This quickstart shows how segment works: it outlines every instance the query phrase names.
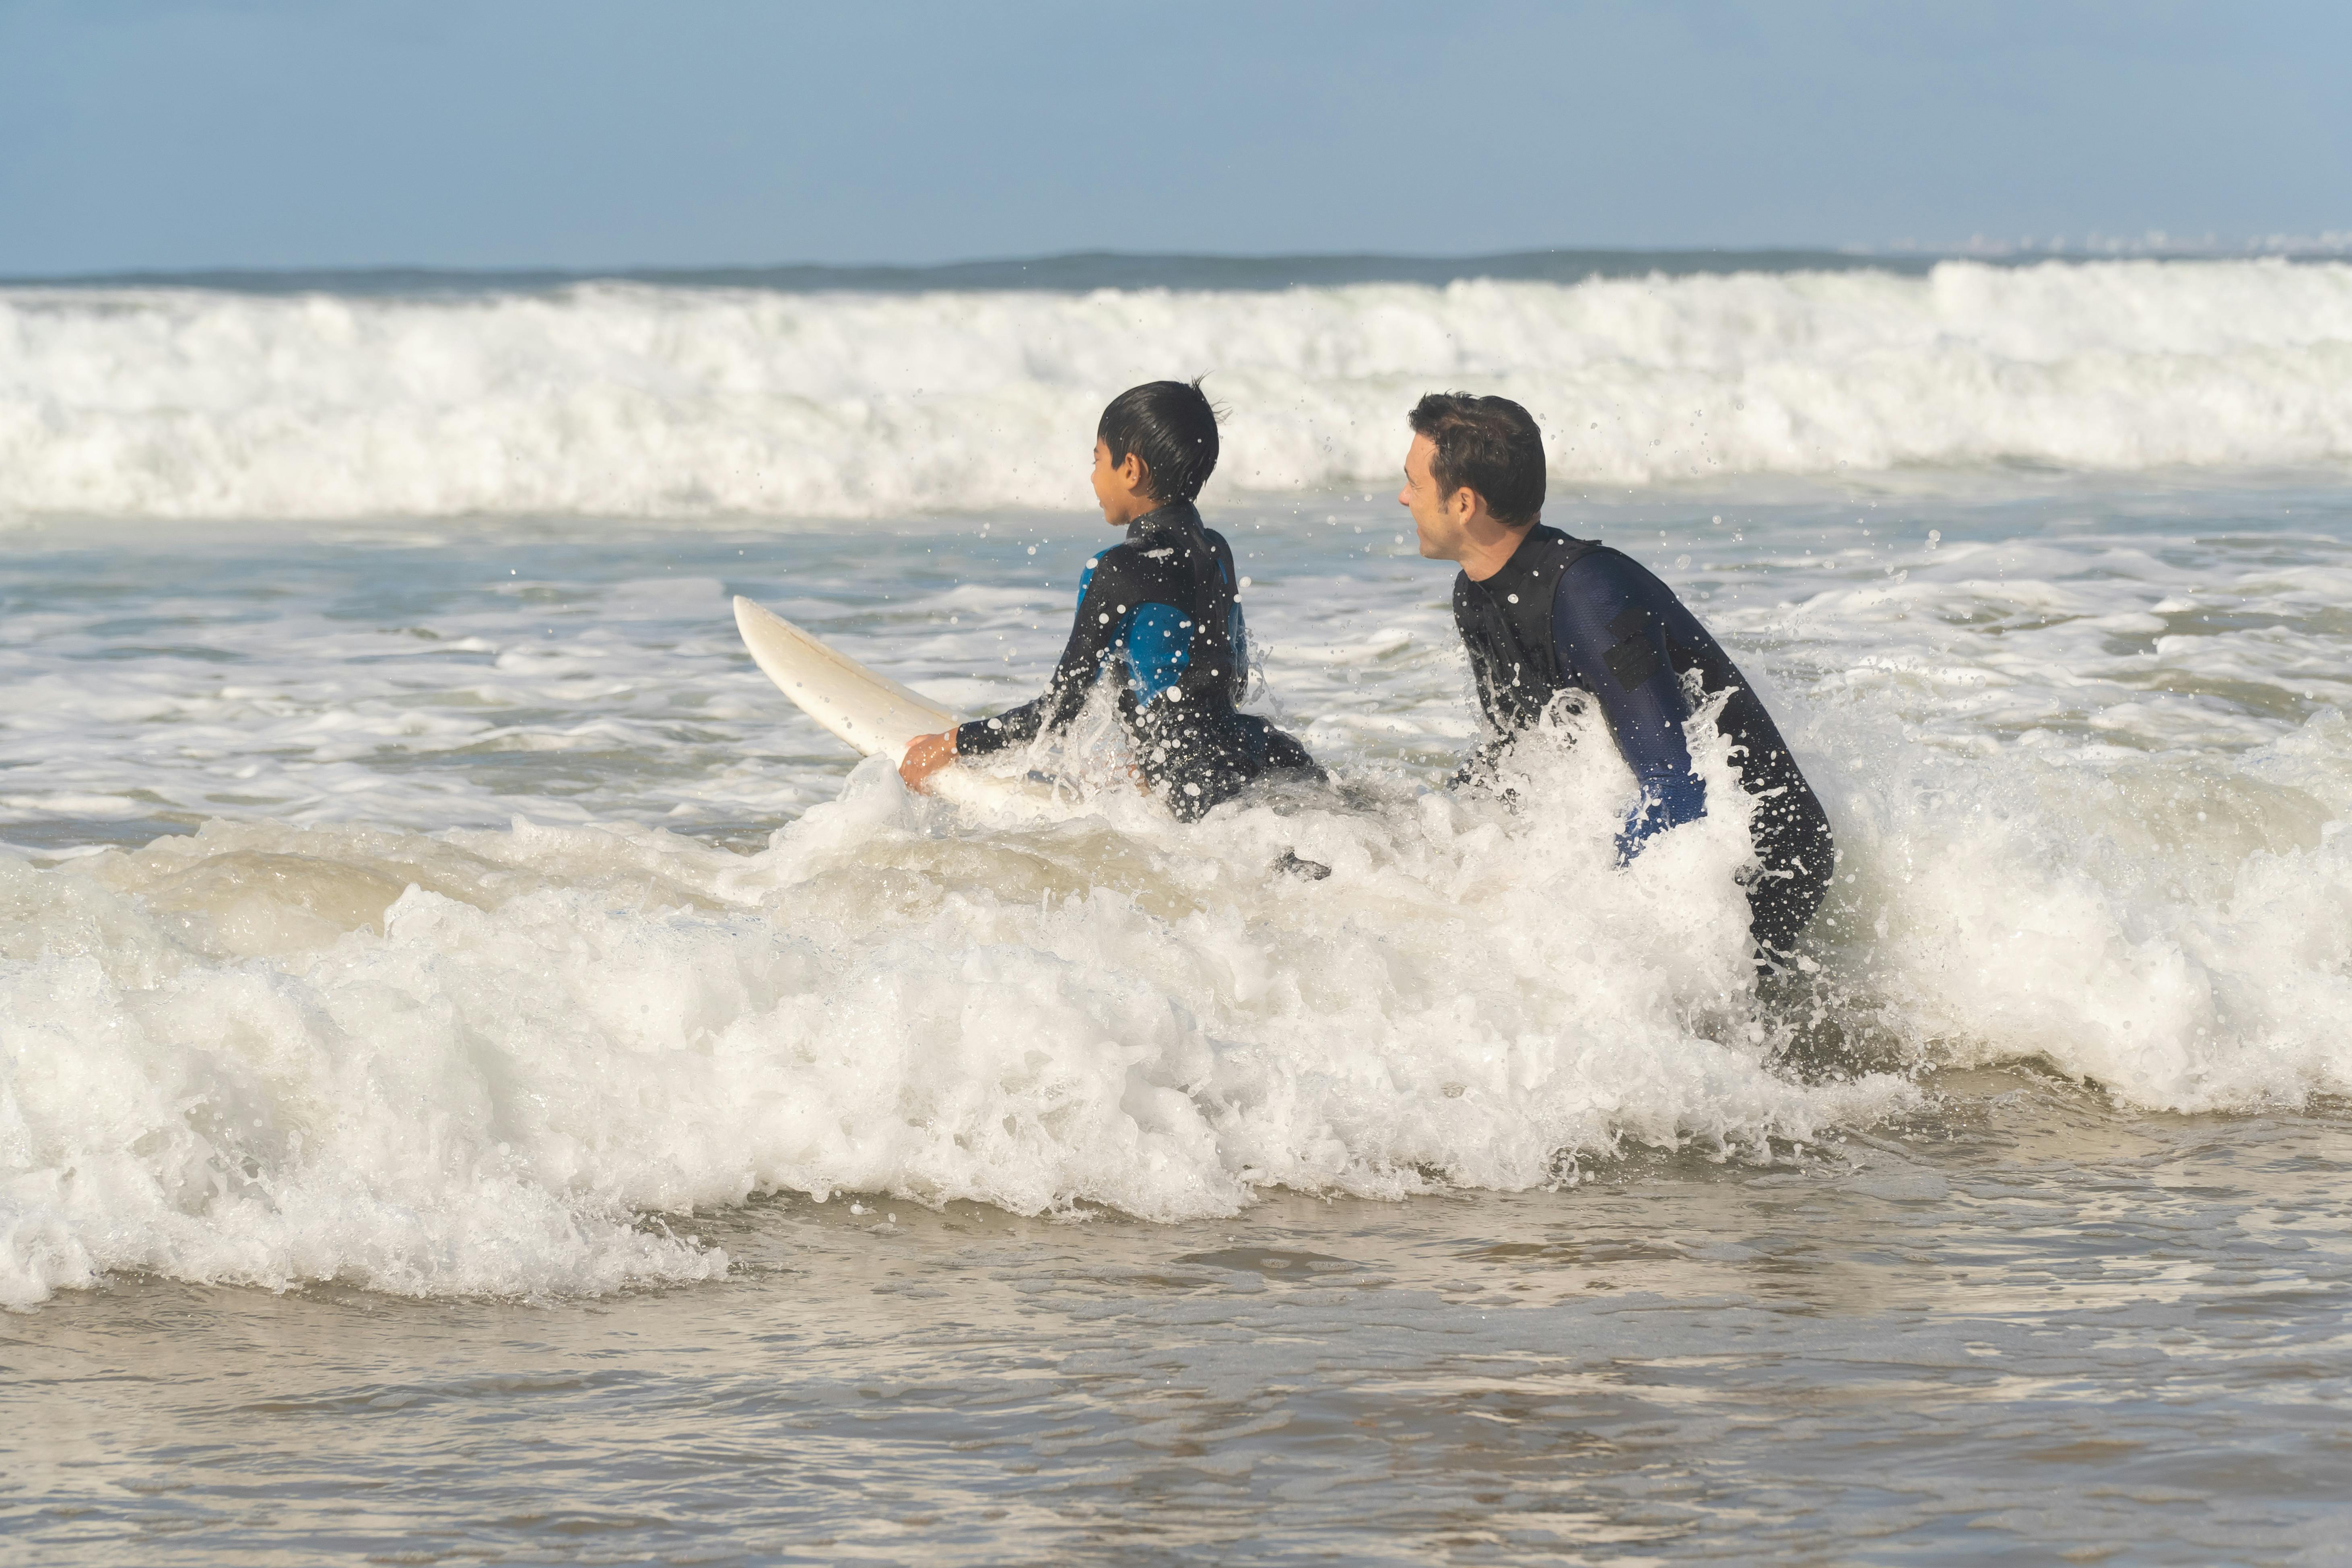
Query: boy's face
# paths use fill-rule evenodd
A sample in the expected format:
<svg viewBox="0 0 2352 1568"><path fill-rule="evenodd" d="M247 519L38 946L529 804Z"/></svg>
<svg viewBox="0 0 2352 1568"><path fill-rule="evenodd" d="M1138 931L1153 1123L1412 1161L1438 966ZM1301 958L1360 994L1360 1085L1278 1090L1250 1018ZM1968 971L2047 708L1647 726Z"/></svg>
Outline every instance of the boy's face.
<svg viewBox="0 0 2352 1568"><path fill-rule="evenodd" d="M1095 445L1094 465L1090 481L1108 524L1122 527L1157 509L1160 503L1149 492L1149 471L1138 456L1131 451L1119 464L1113 465L1107 443L1098 438Z"/></svg>

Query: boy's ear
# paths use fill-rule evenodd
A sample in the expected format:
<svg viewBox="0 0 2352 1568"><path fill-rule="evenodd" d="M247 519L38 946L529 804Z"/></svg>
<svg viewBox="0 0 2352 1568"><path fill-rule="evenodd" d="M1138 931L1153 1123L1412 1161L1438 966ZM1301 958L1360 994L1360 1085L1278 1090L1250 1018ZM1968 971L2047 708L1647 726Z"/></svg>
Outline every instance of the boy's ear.
<svg viewBox="0 0 2352 1568"><path fill-rule="evenodd" d="M1130 450L1117 469L1122 480L1136 494L1152 494L1150 473L1149 466L1137 451Z"/></svg>

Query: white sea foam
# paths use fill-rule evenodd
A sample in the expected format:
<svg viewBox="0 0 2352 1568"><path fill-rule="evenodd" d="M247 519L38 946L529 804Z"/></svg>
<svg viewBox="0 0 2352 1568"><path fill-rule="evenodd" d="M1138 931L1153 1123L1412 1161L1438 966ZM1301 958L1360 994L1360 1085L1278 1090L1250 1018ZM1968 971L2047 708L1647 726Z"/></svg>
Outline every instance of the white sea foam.
<svg viewBox="0 0 2352 1568"><path fill-rule="evenodd" d="M2352 1090L2352 857L2345 847L2352 731L2328 712L2192 789L2160 763L2115 776L1880 748L1864 724L1813 764L1844 833L1843 876L1821 927L1822 979L1844 1027L1877 1034L1876 1062L1811 1083L1771 1061L1791 1037L1750 991L1730 869L1743 851L1731 812L1664 837L1629 871L1609 864L1623 769L1604 745L1528 751L1522 809L1390 786L1372 803L1244 806L1187 830L1119 790L1066 823L985 820L908 798L879 763L750 857L625 825L445 833L228 824L45 869L1 859L0 1297L24 1303L114 1270L271 1284L334 1277L404 1293L568 1291L711 1276L727 1260L696 1240L690 1211L765 1190L888 1192L908 1202L977 1199L1028 1214L1105 1206L1156 1220L1231 1214L1269 1185L1395 1197L1439 1182L1506 1190L1543 1184L1631 1142L1748 1157L1917 1105L1909 1068L2041 1058L2148 1109L2220 1110ZM1738 800L1717 742L1700 757L1717 801ZM1320 881L1272 872L1286 849L1331 867Z"/></svg>
<svg viewBox="0 0 2352 1568"><path fill-rule="evenodd" d="M813 294L593 284L551 294L417 300L255 296L191 290L0 290L0 516L320 518L501 514L884 515L934 509L1081 506L1084 438L1106 397L1140 378L1207 373L1231 414L1221 487L1276 490L1387 480L1396 469L1402 412L1421 391L1459 384L1517 396L1546 419L1556 485L2018 461L2086 468L2336 464L2352 457L2352 265L2137 261L2001 268L1954 261L1920 279L1873 272L1748 274L1550 284L1367 285L1269 292Z"/></svg>
<svg viewBox="0 0 2352 1568"><path fill-rule="evenodd" d="M21 1303L114 1269L268 1283L331 1277L414 1293L604 1289L626 1280L706 1277L726 1259L630 1215L734 1201L757 1189L887 1191L918 1201L976 1198L1028 1213L1102 1205L1155 1220L1232 1213L1266 1185L1396 1196L1439 1180L1507 1189L1544 1183L1625 1137L1738 1152L1909 1101L1896 1076L1809 1088L1771 1072L1747 1012L1737 821L1726 813L1620 875L1609 869L1608 752L1542 758L1529 787L1589 801L1539 833L1502 806L1421 795L1376 811L1242 809L1189 833L1126 791L1065 825L973 824L908 797L880 763L748 858L645 829L520 827L427 838L377 830L227 826L44 871L0 860L0 1011L9 1019L0 1098L0 1296ZM1319 882L1268 872L1286 847L1333 868ZM1618 888L1608 908L1570 891L1600 877Z"/></svg>
<svg viewBox="0 0 2352 1568"><path fill-rule="evenodd" d="M525 525L467 524L431 549L357 529L90 549L83 531L38 532L0 565L0 833L76 858L0 858L0 1293L23 1301L118 1270L269 1284L334 1278L410 1293L596 1290L719 1271L701 1212L762 1188L981 1199L1026 1212L1110 1207L1156 1219L1228 1213L1270 1185L1391 1195L1436 1181L1501 1189L1548 1182L1630 1142L1754 1156L1919 1104L1920 1068L2041 1059L2143 1111L2232 1110L2352 1091L2352 691L2341 605L2352 561L2340 491L2081 488L2025 502L1823 489L1811 500L1570 503L1558 516L1657 563L1757 678L1829 804L1845 858L1816 947L1827 1032L1752 996L1739 958L1736 820L1677 830L1621 873L1609 840L1631 782L1604 743L1531 757L1519 815L1436 788L1473 730L1441 572L1409 556L1389 505L1327 500L1220 510L1246 571L1271 703L1363 797L1351 808L1265 802L1182 830L1127 795L1063 825L962 818L847 764L744 660L725 603L746 585L888 672L968 712L1033 694L1058 647L1092 531L1031 519L878 529L604 530L584 542ZM1334 868L1325 881L1272 874L1286 848Z"/></svg>

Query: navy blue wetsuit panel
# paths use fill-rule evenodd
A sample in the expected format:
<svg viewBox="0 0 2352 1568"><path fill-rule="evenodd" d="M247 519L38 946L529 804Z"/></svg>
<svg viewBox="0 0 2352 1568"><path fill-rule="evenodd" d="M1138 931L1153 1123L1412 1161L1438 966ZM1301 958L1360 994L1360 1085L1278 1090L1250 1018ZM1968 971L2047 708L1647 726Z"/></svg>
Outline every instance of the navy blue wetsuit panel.
<svg viewBox="0 0 2352 1568"><path fill-rule="evenodd" d="M1762 950L1785 953L1823 899L1834 864L1834 843L1826 815L1751 684L1672 590L1630 556L1538 523L1496 572L1475 582L1464 572L1454 579L1454 609L1485 716L1499 738L1468 758L1457 781L1473 781L1492 763L1496 749L1535 723L1559 691L1580 690L1593 700L1641 787L1617 841L1621 858L1630 858L1656 833L1706 815L1709 802L1692 764L1685 735L1691 683L1722 700L1713 726L1728 742L1748 813L1759 863L1745 879L1755 937Z"/></svg>
<svg viewBox="0 0 2352 1568"><path fill-rule="evenodd" d="M1567 682L1591 694L1642 791L1618 838L1620 856L1628 859L1654 835L1706 814L1705 784L1695 773L1684 728L1691 711L1668 645L1668 627L1689 614L1661 583L1614 551L1597 551L1578 560L1562 574L1556 590L1552 626L1560 673ZM1694 640L1687 633L1678 639L1687 647Z"/></svg>
<svg viewBox="0 0 2352 1568"><path fill-rule="evenodd" d="M1651 834L1706 814L1704 788L1693 773L1682 728L1689 714L1681 678L1695 671L1704 690L1730 693L1716 723L1729 740L1743 789L1754 801L1752 830L1761 866L1748 889L1757 940L1770 951L1789 950L1826 893L1834 865L1834 846L1826 816L1750 682L1676 595L1640 563L1613 550L1598 549L1570 564L1559 580L1554 601L1554 640L1564 673L1592 693L1643 788L1643 798L1620 841L1621 853L1631 856Z"/></svg>

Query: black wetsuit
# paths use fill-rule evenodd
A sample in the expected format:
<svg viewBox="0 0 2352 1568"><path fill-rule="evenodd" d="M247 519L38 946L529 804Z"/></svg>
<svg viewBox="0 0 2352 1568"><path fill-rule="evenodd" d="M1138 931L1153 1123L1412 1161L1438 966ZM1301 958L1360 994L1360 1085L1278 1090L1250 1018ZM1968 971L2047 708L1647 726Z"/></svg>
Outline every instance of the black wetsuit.
<svg viewBox="0 0 2352 1568"><path fill-rule="evenodd" d="M1248 670L1247 639L1230 548L1221 535L1204 527L1191 502L1161 507L1129 524L1125 540L1091 560L1081 578L1075 627L1044 695L992 719L966 721L955 732L958 753L983 754L1030 742L1042 730L1059 731L1076 717L1097 680L1117 669L1118 710L1144 776L1181 820L1193 821L1269 769L1313 770L1315 763L1296 740L1234 706L1244 691Z"/></svg>
<svg viewBox="0 0 2352 1568"><path fill-rule="evenodd" d="M1822 901L1832 872L1834 849L1827 817L1760 700L1722 648L1669 588L1640 564L1615 550L1540 525L1531 528L1503 569L1481 583L1457 575L1453 605L1487 720L1503 737L1465 763L1463 778L1474 775L1499 745L1536 721L1559 692L1574 689L1593 698L1642 790L1618 838L1621 859L1631 859L1651 836L1706 815L1705 785L1693 770L1684 729L1692 710L1680 677L1696 668L1707 692L1733 689L1717 725L1731 740L1743 789L1758 799L1752 825L1761 870L1748 886L1752 934L1769 951L1786 952Z"/></svg>

